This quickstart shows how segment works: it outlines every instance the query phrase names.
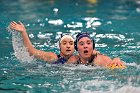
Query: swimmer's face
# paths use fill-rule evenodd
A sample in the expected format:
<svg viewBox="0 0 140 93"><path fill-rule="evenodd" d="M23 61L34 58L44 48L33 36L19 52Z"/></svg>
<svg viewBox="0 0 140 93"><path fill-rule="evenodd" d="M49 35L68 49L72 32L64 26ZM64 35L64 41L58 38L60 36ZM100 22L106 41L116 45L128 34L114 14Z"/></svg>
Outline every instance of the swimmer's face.
<svg viewBox="0 0 140 93"><path fill-rule="evenodd" d="M75 49L74 48L74 41L70 38L66 38L62 40L59 47L60 47L61 53L63 56L69 56L73 55Z"/></svg>
<svg viewBox="0 0 140 93"><path fill-rule="evenodd" d="M84 37L80 39L77 44L78 52L81 57L85 59L87 59L91 57L93 49L93 44L92 40L87 37Z"/></svg>

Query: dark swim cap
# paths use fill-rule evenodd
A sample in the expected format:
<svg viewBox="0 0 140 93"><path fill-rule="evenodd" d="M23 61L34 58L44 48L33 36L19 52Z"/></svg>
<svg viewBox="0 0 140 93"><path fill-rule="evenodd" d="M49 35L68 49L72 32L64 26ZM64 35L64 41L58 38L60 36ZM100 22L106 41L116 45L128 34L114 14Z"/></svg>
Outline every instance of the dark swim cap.
<svg viewBox="0 0 140 93"><path fill-rule="evenodd" d="M76 38L78 42L81 38L86 37L90 38L91 40L91 38L87 32L81 32L83 33L78 33L78 36L77 34Z"/></svg>
<svg viewBox="0 0 140 93"><path fill-rule="evenodd" d="M76 39L74 43L75 45L75 50L77 51L78 50L77 47L77 43L81 38L86 37L87 37L92 40L93 44L93 50L95 48L95 44L94 41L87 32L80 32L82 33L78 33L78 36L77 34Z"/></svg>

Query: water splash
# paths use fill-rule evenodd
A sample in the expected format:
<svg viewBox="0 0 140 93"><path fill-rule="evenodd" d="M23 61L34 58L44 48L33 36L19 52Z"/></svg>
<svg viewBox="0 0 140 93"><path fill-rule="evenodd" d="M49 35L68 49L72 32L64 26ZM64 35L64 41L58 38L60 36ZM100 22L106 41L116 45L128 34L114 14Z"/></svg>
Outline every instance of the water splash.
<svg viewBox="0 0 140 93"><path fill-rule="evenodd" d="M14 54L17 58L18 59L22 62L30 62L35 61L33 57L34 56L30 56L28 51L27 53L27 50L23 43L23 39L21 37L21 33L17 32L18 31L12 30L8 25L8 30L12 35L12 43L14 51Z"/></svg>

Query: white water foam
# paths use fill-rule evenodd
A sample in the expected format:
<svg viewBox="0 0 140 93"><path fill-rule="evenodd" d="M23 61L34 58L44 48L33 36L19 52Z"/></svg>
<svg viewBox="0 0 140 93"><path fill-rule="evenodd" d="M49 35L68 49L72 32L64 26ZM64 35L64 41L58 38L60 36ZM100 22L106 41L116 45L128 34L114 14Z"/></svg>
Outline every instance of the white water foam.
<svg viewBox="0 0 140 93"><path fill-rule="evenodd" d="M102 69L106 69L104 68L99 66L93 67L95 66L87 66L80 64L77 65L73 64L66 64L60 67L62 67L62 68L70 70L89 70Z"/></svg>
<svg viewBox="0 0 140 93"><path fill-rule="evenodd" d="M90 80L85 82L77 82L76 85L70 87L72 88L76 88L72 90L74 91L77 90L81 89L80 90L80 93L140 93L140 87L135 87L130 84L126 85L119 84L119 82L113 81L106 81L102 80L104 81L100 80L102 81L98 80ZM94 89L96 90L91 90Z"/></svg>
<svg viewBox="0 0 140 93"><path fill-rule="evenodd" d="M17 58L18 59L22 62L30 62L34 61L34 60L33 56L30 56L28 51L27 53L27 50L23 43L23 39L21 37L21 33L18 32L11 29L10 28L9 26L8 29L8 30L11 34L12 32L12 43L14 51L14 54Z"/></svg>
<svg viewBox="0 0 140 93"><path fill-rule="evenodd" d="M105 91L107 92L103 91L92 91L84 89L81 89L80 93L140 93L140 87L127 86L123 86L123 87L113 91Z"/></svg>

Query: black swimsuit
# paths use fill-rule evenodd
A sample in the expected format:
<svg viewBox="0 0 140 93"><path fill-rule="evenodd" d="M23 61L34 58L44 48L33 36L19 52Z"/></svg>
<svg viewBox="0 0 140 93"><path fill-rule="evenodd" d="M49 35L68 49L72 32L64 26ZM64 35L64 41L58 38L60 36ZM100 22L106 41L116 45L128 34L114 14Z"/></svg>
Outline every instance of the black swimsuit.
<svg viewBox="0 0 140 93"><path fill-rule="evenodd" d="M63 64L68 61L67 60L67 59L63 57L62 57L59 55L57 55L58 59L57 61L53 62L53 64Z"/></svg>
<svg viewBox="0 0 140 93"><path fill-rule="evenodd" d="M94 60L97 55L92 55L92 56L91 60L87 61L89 62L85 64L86 66L89 65L94 66ZM77 64L82 64L80 58L78 58Z"/></svg>

